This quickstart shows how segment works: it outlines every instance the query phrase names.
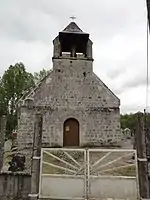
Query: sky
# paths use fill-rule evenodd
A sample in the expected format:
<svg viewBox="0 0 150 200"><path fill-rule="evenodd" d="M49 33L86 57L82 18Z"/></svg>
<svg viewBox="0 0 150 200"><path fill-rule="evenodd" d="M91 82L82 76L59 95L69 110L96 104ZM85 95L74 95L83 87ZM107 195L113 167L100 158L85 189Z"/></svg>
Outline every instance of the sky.
<svg viewBox="0 0 150 200"><path fill-rule="evenodd" d="M0 0L0 77L10 65L13 65L18 62L23 62L28 72L37 72L44 68L47 69L52 69L52 59L53 47L52 40L57 36L59 31L63 30L70 22L70 16L77 16L75 21L82 30L90 34L90 38L93 42L94 71L103 82L120 98L121 104L121 113L128 113L140 111L143 111L146 105L146 41L147 43L146 34L147 13L146 6L146 0L74 0L4 0ZM150 102L148 100L148 107L150 106Z"/></svg>

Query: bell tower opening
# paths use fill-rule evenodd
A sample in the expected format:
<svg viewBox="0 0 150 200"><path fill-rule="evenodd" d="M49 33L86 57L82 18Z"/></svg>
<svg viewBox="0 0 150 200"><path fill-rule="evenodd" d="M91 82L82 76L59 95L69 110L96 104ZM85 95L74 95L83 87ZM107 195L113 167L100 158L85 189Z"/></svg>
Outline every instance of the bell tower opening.
<svg viewBox="0 0 150 200"><path fill-rule="evenodd" d="M74 58L91 58L92 60L92 43L90 39L89 40L89 35L88 33L84 33L77 25L75 22L71 22L63 31L59 32L59 33L58 37L54 40L54 58L60 57L69 58L67 57Z"/></svg>
<svg viewBox="0 0 150 200"><path fill-rule="evenodd" d="M65 32L61 32L59 33L59 37L61 48L61 54L65 53L66 52L70 53L70 56L73 57L77 57L77 53L78 54L84 55L85 58L87 56L86 52L88 39L89 35L88 34L70 33Z"/></svg>

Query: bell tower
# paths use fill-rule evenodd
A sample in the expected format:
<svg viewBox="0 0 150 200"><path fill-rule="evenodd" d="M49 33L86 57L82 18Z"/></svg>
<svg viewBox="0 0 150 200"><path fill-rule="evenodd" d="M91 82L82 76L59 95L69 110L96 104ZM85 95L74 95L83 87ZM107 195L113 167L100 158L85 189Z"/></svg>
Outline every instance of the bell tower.
<svg viewBox="0 0 150 200"><path fill-rule="evenodd" d="M87 70L89 73L93 71L92 66L93 59L92 52L92 42L89 38L89 34L84 32L79 28L75 22L71 22L63 31L59 32L59 34L53 41L53 67L54 71L60 71L61 69L65 70L69 69L70 63L74 63L72 64L75 70L78 71L80 70L80 72L86 73Z"/></svg>
<svg viewBox="0 0 150 200"><path fill-rule="evenodd" d="M84 33L77 25L75 22L71 22L61 33L60 31L58 36L57 36L53 42L54 46L54 53L53 58L58 58L62 57L62 58L67 56L69 58L79 58L92 59L92 43L90 39L89 40L89 35L88 33Z"/></svg>

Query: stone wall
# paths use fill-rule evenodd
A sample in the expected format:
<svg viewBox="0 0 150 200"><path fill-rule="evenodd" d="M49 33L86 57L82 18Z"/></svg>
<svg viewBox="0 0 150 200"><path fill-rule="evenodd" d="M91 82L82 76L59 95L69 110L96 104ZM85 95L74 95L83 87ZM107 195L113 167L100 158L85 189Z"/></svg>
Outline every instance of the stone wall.
<svg viewBox="0 0 150 200"><path fill-rule="evenodd" d="M34 109L30 109L30 107L22 106L20 110L21 112L19 116L18 114L18 134L17 138L20 151L21 150L25 148L31 147L33 143L34 127Z"/></svg>
<svg viewBox="0 0 150 200"><path fill-rule="evenodd" d="M18 141L21 148L32 145L34 128L34 114L40 111L43 115L43 146L63 146L63 125L66 119L70 118L74 118L79 121L80 129L80 146L93 145L97 146L117 144L120 139L120 112L119 107L120 103L118 99L93 72L92 60L82 59L73 59L64 57L61 59L53 59L54 67L50 75L43 80L40 84L28 97L23 103L21 108L21 112L18 125Z"/></svg>
<svg viewBox="0 0 150 200"><path fill-rule="evenodd" d="M2 172L4 173L0 173L0 200L29 200L28 195L30 192L30 186L31 176L27 174L16 173L14 174L6 172Z"/></svg>

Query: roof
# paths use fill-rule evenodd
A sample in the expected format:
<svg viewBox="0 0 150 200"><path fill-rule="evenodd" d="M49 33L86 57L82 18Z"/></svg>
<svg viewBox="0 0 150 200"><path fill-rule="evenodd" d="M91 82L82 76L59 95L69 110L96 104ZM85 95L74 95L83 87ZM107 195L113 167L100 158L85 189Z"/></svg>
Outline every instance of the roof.
<svg viewBox="0 0 150 200"><path fill-rule="evenodd" d="M75 33L82 34L86 34L88 33L84 33L78 26L75 22L71 22L62 32L63 33Z"/></svg>

